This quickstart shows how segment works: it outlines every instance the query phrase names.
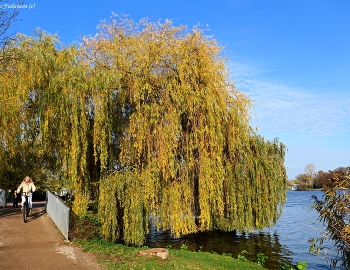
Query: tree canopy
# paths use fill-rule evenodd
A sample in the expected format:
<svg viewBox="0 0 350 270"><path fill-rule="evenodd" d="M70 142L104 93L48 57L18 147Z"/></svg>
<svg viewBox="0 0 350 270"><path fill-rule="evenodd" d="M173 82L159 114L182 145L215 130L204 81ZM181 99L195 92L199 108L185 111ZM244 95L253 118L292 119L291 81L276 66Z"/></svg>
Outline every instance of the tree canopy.
<svg viewBox="0 0 350 270"><path fill-rule="evenodd" d="M12 172L22 173L20 166L37 175L36 179L51 179L43 182L43 186L66 185L75 190L73 210L78 216L86 213L90 197L98 201L98 213L102 224L101 235L108 240L119 240L138 245L143 243L150 221L160 230L170 230L174 236L213 229L247 231L275 225L285 199L286 171L284 166L285 146L277 140L269 141L258 135L250 125L249 118L251 102L247 96L237 90L230 79L225 59L221 55L222 49L213 38L204 35L201 29L196 28L189 30L183 26L174 26L171 21L152 23L145 20L136 23L126 18L114 17L113 21L101 25L99 34L94 37L83 39L80 45L61 48L57 38L39 31L35 37L20 36L7 49L7 55L13 55L0 64L0 98L3 102L0 112L0 158L6 161L0 169L0 176Z"/></svg>

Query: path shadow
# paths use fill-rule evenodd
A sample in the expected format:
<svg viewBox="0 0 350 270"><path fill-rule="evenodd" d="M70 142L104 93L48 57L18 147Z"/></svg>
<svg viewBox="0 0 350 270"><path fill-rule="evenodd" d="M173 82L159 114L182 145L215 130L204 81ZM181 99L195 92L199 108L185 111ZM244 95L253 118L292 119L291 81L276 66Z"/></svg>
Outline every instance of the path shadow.
<svg viewBox="0 0 350 270"><path fill-rule="evenodd" d="M8 208L0 208L0 218L8 217L9 216L20 215L22 214L20 208L6 207Z"/></svg>
<svg viewBox="0 0 350 270"><path fill-rule="evenodd" d="M29 216L27 222L28 223L33 221L37 219L46 213L46 211L44 208L42 211L38 212L31 213L33 214Z"/></svg>
<svg viewBox="0 0 350 270"><path fill-rule="evenodd" d="M4 207L0 208L0 218L4 218L12 216L22 215L21 209L20 205L18 208L13 208L12 205L8 204L7 207ZM41 210L38 212L34 212L32 215L34 219L35 219L41 216L46 212L45 209L45 202L33 202L33 211L38 208L43 208L43 210Z"/></svg>

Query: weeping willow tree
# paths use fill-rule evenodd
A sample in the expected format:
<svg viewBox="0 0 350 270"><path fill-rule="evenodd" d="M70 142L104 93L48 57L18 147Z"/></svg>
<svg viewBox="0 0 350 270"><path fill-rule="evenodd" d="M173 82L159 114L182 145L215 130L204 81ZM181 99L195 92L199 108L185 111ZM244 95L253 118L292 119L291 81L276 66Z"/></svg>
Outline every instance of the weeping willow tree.
<svg viewBox="0 0 350 270"><path fill-rule="evenodd" d="M65 184L76 191L81 196L77 196L73 209L78 215L86 212L89 195L89 190L93 181L92 167L97 167L93 159L91 123L93 118L93 110L90 100L90 91L89 84L91 80L88 76L89 67L79 60L78 50L74 46L67 48L60 49L57 37L38 31L35 37L30 37L19 35L16 40L6 48L6 58L2 63L0 73L0 92L3 103L0 110L1 118L1 153L10 157L20 154L19 160L23 163L16 165L20 167L27 162L36 162L25 174L31 174L34 180L40 180L40 178L53 176L57 179L65 179ZM35 170L42 173L33 176ZM33 159L34 155L38 159Z"/></svg>
<svg viewBox="0 0 350 270"><path fill-rule="evenodd" d="M33 39L22 36L18 36L17 42L8 43L3 52L3 57L0 63L0 98L1 102L0 113L0 154L1 158L0 173L3 188L13 189L20 183L25 175L31 175L35 181L36 185L39 189L45 185L42 180L47 175L51 168L50 164L50 156L47 156L40 143L40 123L39 112L40 104L37 97L40 90L47 84L42 77L44 60L41 58L38 62L38 56L45 54L45 52L38 51L39 47ZM42 45L47 46L47 40L42 39Z"/></svg>
<svg viewBox="0 0 350 270"><path fill-rule="evenodd" d="M105 84L103 91L96 92L96 101L102 110L95 115L95 128L100 131L112 127L99 135L102 142L117 140L118 156L114 173L102 177L100 184L99 213L102 224L101 234L111 241L122 239L127 243L142 244L148 231L149 219L161 230L170 230L175 237L185 234L216 229L227 231L249 231L275 225L285 198L286 171L284 166L285 146L276 140L270 142L255 133L249 124L250 100L230 83L225 60L220 55L222 50L213 39L205 36L199 28L189 31L184 27L174 27L170 21L163 23L150 23L145 20L137 24L127 19L116 19L110 24L102 24L100 34L93 38L84 40L85 44L82 56L93 66L95 77L99 77ZM99 152L108 157L110 144L100 144ZM119 106L120 113L116 119L113 114L115 106ZM115 132L114 123L122 124L122 131Z"/></svg>
<svg viewBox="0 0 350 270"><path fill-rule="evenodd" d="M275 225L285 199L286 174L284 164L285 146L276 140L268 141L257 134L249 124L250 102L249 98L237 90L230 80L225 59L221 57L222 49L212 38L205 36L198 27L190 30L182 26L174 27L170 21L163 23L151 23L146 20L136 23L129 19L114 17L111 23L102 24L100 33L92 38L85 38L81 45L61 48L56 37L38 31L36 37L19 36L16 41L7 48L7 58L0 67L0 96L5 103L0 110L1 155L14 155L19 150L30 149L38 158L37 167L45 168L58 179L64 179L69 187L77 191L72 210L78 215L86 213L89 199L92 195L98 202L98 214L102 224L101 236L112 241L119 239L132 244L141 245L144 241L150 222L160 230L170 230L175 237L194 232L218 229L226 231L249 231Z"/></svg>

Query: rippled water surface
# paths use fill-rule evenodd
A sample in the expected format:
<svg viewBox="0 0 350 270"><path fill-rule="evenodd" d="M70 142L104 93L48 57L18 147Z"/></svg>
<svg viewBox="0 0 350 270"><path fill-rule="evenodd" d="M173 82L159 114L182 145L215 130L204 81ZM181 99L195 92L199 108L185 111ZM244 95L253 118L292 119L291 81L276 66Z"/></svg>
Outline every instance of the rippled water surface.
<svg viewBox="0 0 350 270"><path fill-rule="evenodd" d="M308 263L308 269L330 269L329 262L325 257L336 257L336 251L331 243L326 243L325 248L320 255L309 254L310 243L308 241L315 237L319 237L324 229L324 226L317 220L318 214L315 210L310 208L313 203L311 196L315 195L319 198L323 196L323 191L287 191L287 200L284 206L282 215L278 221L275 227L250 234L245 235L232 233L214 232L200 233L187 236L180 239L172 239L168 233L164 233L153 231L148 235L146 245L150 247L165 247L170 245L174 248L180 248L182 244L187 245L189 250L195 251L200 250L210 252L215 252L219 254L226 253L231 253L235 259L244 250L248 251L247 258L254 261L256 254L261 253L269 257L264 266L269 269L278 269L281 263L294 263L304 261ZM326 250L326 256L323 255Z"/></svg>

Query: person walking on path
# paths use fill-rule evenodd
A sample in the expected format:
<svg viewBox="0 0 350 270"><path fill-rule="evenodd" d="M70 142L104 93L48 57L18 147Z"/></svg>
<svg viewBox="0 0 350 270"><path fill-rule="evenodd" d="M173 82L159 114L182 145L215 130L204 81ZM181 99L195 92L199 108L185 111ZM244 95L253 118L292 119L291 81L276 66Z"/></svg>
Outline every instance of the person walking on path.
<svg viewBox="0 0 350 270"><path fill-rule="evenodd" d="M36 189L36 188L32 180L29 176L26 176L23 180L19 187L17 189L17 193L21 193L20 192L22 188L22 194L21 211L23 211L23 207L25 200L24 192L25 193L27 194L28 198L29 214L31 214L32 208L32 194Z"/></svg>
<svg viewBox="0 0 350 270"><path fill-rule="evenodd" d="M15 190L13 194L11 196L11 200L13 204L13 208L18 208L18 202L20 198L20 194L17 193L17 190Z"/></svg>

